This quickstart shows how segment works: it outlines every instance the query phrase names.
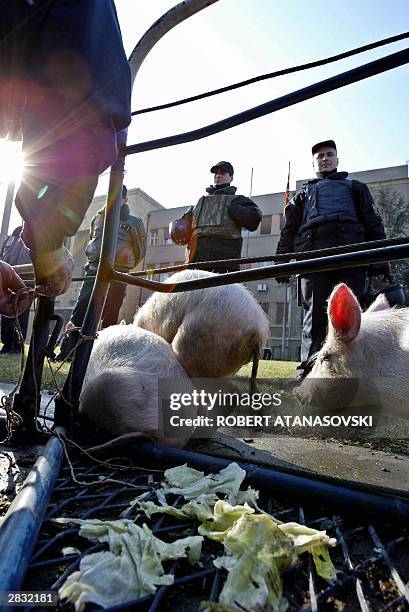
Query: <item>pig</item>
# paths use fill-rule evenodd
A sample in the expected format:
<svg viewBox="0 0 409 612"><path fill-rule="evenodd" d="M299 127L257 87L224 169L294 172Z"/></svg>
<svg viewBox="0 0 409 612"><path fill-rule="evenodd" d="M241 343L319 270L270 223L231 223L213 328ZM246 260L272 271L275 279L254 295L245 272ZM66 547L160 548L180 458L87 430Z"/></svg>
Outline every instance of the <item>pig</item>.
<svg viewBox="0 0 409 612"><path fill-rule="evenodd" d="M185 429L179 437L165 438L159 433L158 386L158 380L168 378L176 381L183 391L190 393L192 389L189 378L167 342L155 334L132 325L115 325L98 332L98 337L93 346L80 398L80 417L84 417L98 427L115 436L120 436L119 441L138 437L146 437L164 442L172 446L183 447L189 439ZM189 416L195 417L196 413L193 408Z"/></svg>
<svg viewBox="0 0 409 612"><path fill-rule="evenodd" d="M245 364L252 360L257 365L261 346L265 343L269 331L267 316L248 290L240 284L233 284L177 293L154 293L138 311L134 320L134 325L158 334L169 343L189 376L193 378L219 378L233 375ZM214 273L198 270L186 270L173 275L165 281L170 284L190 280L216 276Z"/></svg>
<svg viewBox="0 0 409 612"><path fill-rule="evenodd" d="M391 308L385 296L381 293L366 312L362 312L358 301L346 284L338 284L331 293L328 303L328 333L324 344L315 357L315 361L311 371L295 391L296 396L306 408L345 408L345 406L365 406L376 407L384 414L407 419L409 415L409 403L407 385L409 378L409 308ZM342 379L347 379L348 384L343 385Z"/></svg>

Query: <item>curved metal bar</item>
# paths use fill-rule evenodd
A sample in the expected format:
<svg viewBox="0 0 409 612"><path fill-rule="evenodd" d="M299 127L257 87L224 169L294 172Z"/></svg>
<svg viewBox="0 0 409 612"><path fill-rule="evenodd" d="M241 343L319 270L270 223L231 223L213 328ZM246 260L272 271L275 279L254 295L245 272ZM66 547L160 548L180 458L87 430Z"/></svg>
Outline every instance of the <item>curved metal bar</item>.
<svg viewBox="0 0 409 612"><path fill-rule="evenodd" d="M146 57L153 47L163 36L177 25L183 21L218 1L219 0L184 0L166 12L146 31L133 50L129 58L129 62L131 67L131 76L133 84L140 67Z"/></svg>
<svg viewBox="0 0 409 612"><path fill-rule="evenodd" d="M217 122L192 131L131 145L126 148L126 154L132 154L172 146L201 139L274 112L320 95L403 65L409 62L409 49L405 49L332 77L306 87Z"/></svg>

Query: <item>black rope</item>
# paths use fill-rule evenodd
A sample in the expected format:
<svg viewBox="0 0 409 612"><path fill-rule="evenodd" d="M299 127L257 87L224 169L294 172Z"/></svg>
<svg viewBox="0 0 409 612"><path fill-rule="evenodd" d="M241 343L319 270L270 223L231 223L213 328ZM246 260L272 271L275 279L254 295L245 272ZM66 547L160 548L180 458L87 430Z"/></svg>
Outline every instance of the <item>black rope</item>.
<svg viewBox="0 0 409 612"><path fill-rule="evenodd" d="M283 69L251 78L234 84L175 101L141 109L131 112L132 116L139 115L174 107L230 91L236 89L261 81L325 65L386 45L402 40L409 37L409 31L404 33L390 37L323 59L296 66Z"/></svg>

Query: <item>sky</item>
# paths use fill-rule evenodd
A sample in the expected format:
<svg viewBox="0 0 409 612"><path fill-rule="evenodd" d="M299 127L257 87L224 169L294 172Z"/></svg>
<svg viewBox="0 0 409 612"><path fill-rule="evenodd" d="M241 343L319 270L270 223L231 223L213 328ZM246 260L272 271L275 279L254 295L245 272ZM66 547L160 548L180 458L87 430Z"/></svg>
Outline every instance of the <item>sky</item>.
<svg viewBox="0 0 409 612"><path fill-rule="evenodd" d="M166 207L195 203L211 180L210 166L221 160L231 161L235 168L234 182L242 193L249 194L251 171L253 167L253 195L285 190L289 160L291 164L291 186L295 188L295 180L311 176L311 144L331 137L337 142L341 168L351 171L405 164L409 158L409 127L407 116L409 105L409 66L404 66L196 142L129 156L126 165L128 186L139 186ZM180 24L161 39L147 57L136 78L132 100L132 110L196 94L278 69L320 59L409 29L409 3L405 0L396 0L392 3L385 0L342 0L336 4L320 0L220 0L214 4ZM317 69L266 81L184 106L135 117L129 131L128 143L132 144L201 127L382 56L408 47L407 40ZM127 55L153 21L176 4L173 0L117 0L116 4Z"/></svg>
<svg viewBox="0 0 409 612"><path fill-rule="evenodd" d="M409 161L409 125L407 119L409 104L409 69L407 65L195 142L127 156L125 182L129 188L140 187L165 207L194 204L212 180L210 166L221 160L231 161L235 169L234 183L240 193L249 194L251 171L253 167L253 195L285 190L289 160L291 164L291 187L295 188L295 180L312 176L310 147L317 141L332 138L337 142L341 170L354 171L404 164ZM409 2L405 0L341 0L337 3L320 0L220 0L174 28L159 41L146 58L136 78L132 98L132 110L171 101L286 67L316 60L406 31L409 24ZM135 117L129 129L128 145L182 132L204 126L313 83L407 47L406 40L323 67L265 81L188 105ZM176 4L177 0L115 0L127 56L151 23ZM108 178L101 177L96 194L106 193Z"/></svg>

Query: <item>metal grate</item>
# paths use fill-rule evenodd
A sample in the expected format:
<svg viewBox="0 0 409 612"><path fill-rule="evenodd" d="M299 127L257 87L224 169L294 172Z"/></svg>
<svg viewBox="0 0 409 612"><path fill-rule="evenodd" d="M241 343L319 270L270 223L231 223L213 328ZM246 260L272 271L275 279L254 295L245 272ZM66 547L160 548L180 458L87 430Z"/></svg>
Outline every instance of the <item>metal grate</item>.
<svg viewBox="0 0 409 612"><path fill-rule="evenodd" d="M301 555L298 565L283 572L284 594L289 604L289 610L352 611L393 610L401 612L409 609L409 593L406 584L409 580L409 530L403 525L377 525L356 523L353 516L338 516L330 514L322 507L296 507L289 499L272 498L267 491L260 491L260 507L283 521L296 521L315 528L326 529L328 534L337 538L337 546L329 551L337 572L336 584L329 585L316 574L310 555ZM78 535L78 529L53 523L50 519L63 516L81 518L116 519L136 495L152 489L152 485L161 481L161 474L153 472L103 467L80 460L74 465L77 480L94 480L104 477L124 481L126 485L111 483L81 487L72 482L68 468L63 466L56 485L23 586L23 590L57 590L69 575L78 568L81 558L86 554L103 549L104 545L92 543ZM156 594L110 608L108 610L168 610L184 612L198 610L201 601L217 601L226 574L213 566L212 560L223 552L223 545L204 539L200 565L191 566L186 559L164 564L166 571L175 575L174 585L159 588ZM196 523L192 521L182 522L161 514L159 520L138 517L138 524L146 523L156 535L167 542L196 533ZM82 552L65 555L61 552L64 547L74 547ZM175 496L171 502L176 506L181 506L184 500ZM70 605L58 604L61 610L73 609ZM132 519L135 513L134 509L127 517ZM87 610L98 609L94 606L87 606Z"/></svg>

